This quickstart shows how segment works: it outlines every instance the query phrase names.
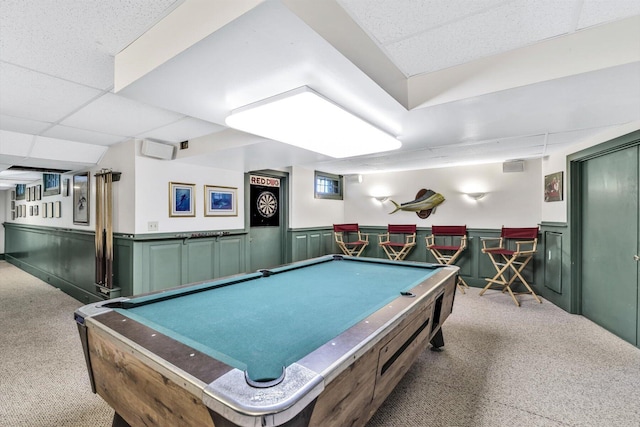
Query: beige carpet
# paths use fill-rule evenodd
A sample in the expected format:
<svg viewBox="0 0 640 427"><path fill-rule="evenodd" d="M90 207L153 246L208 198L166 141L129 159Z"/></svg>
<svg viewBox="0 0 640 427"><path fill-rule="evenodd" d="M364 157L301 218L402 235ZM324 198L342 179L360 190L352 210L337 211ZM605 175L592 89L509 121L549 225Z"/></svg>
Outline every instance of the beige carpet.
<svg viewBox="0 0 640 427"><path fill-rule="evenodd" d="M529 297L522 297L522 308L517 308L508 296L492 291L479 298L477 289L472 289L465 295L457 294L453 314L444 325L445 350L438 353L426 351L369 423L367 427L394 426L402 427L421 426L510 426L640 427L640 350L619 339L581 316L570 315L549 303L538 304ZM0 427L93 427L110 426L113 412L99 397L91 393L73 312L81 303L7 263L0 260Z"/></svg>

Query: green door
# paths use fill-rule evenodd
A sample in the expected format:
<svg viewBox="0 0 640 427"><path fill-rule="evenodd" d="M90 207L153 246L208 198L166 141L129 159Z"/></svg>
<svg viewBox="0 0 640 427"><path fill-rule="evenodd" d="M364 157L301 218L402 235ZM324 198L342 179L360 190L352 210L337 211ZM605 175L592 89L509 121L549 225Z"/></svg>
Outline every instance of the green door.
<svg viewBox="0 0 640 427"><path fill-rule="evenodd" d="M249 251L251 271L271 268L285 263L285 237L287 216L286 191L287 175L276 172L257 172L248 174L247 179L248 208L246 211L249 217Z"/></svg>
<svg viewBox="0 0 640 427"><path fill-rule="evenodd" d="M639 343L638 307L640 303L638 281L638 263L633 257L638 254L639 220L638 208L639 196L639 149L637 145L590 159L584 162L581 172L582 192L581 191L582 233L581 288L582 292L581 305L583 315L627 341L635 345Z"/></svg>

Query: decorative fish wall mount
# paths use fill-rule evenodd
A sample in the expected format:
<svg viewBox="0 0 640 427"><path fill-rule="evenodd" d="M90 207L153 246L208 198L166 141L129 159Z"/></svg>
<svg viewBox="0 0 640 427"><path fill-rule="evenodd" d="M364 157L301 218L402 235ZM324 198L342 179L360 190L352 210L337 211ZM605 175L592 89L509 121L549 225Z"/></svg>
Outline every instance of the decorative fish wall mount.
<svg viewBox="0 0 640 427"><path fill-rule="evenodd" d="M399 204L392 200L390 201L395 205L395 210L389 213L392 214L401 210L403 211L414 212L422 219L428 218L431 214L435 212L436 207L445 201L444 196L439 193L437 193L430 189L421 189L417 194L415 200Z"/></svg>

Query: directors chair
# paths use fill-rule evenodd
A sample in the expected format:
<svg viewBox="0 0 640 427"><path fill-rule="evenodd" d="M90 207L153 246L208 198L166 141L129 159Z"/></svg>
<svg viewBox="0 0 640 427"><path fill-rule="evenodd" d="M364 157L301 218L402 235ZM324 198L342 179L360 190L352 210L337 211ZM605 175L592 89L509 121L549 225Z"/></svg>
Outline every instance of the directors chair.
<svg viewBox="0 0 640 427"><path fill-rule="evenodd" d="M368 234L360 233L359 226L356 222L349 224L334 224L333 227L335 240L344 255L359 257L369 243L368 238Z"/></svg>
<svg viewBox="0 0 640 427"><path fill-rule="evenodd" d="M407 255L416 244L416 225L406 225L402 224L398 225L389 224L386 233L378 235L379 245L383 249L390 260L404 260Z"/></svg>
<svg viewBox="0 0 640 427"><path fill-rule="evenodd" d="M427 248L435 258L437 263L447 265L453 265L458 258L467 247L467 230L466 225L462 226L440 226L432 225L432 235L425 237ZM459 273L456 284L461 293L465 294L464 288L469 288L468 284L460 277Z"/></svg>
<svg viewBox="0 0 640 427"><path fill-rule="evenodd" d="M521 273L533 257L537 248L538 227L524 228L508 228L502 227L501 238L486 238L482 239L482 252L488 255L497 271L496 275L491 279L487 278L487 284L478 295L482 296L492 285L498 285L502 287L502 292L508 291L516 305L520 306L511 287L517 277L528 290L528 292L519 292L525 294L531 294L540 303L542 302L521 274ZM509 269L514 273L508 281L505 277L505 275Z"/></svg>

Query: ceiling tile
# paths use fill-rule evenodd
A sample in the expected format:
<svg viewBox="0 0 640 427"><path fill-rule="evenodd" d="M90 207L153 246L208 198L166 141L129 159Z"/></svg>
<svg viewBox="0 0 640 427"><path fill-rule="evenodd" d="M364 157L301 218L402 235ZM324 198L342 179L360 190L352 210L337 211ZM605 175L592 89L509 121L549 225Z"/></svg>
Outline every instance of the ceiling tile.
<svg viewBox="0 0 640 427"><path fill-rule="evenodd" d="M113 135L69 127L67 126L57 125L41 134L43 136L84 143L108 146L125 140L127 137L119 135Z"/></svg>
<svg viewBox="0 0 640 427"><path fill-rule="evenodd" d="M98 99L67 118L60 123L67 126L110 134L133 136L168 125L181 119L183 115L143 104L108 92Z"/></svg>
<svg viewBox="0 0 640 427"><path fill-rule="evenodd" d="M29 155L34 137L33 135L0 130L0 155L25 156Z"/></svg>
<svg viewBox="0 0 640 427"><path fill-rule="evenodd" d="M39 134L46 129L51 126L51 123L32 120L28 119L9 116L0 114L0 129L15 132L33 134Z"/></svg>
<svg viewBox="0 0 640 427"><path fill-rule="evenodd" d="M358 24L377 41L381 44L391 43L442 25L449 23L502 4L505 0L449 0L444 2L440 0L337 0Z"/></svg>
<svg viewBox="0 0 640 427"><path fill-rule="evenodd" d="M107 151L108 147L91 144L86 144L52 138L38 136L35 140L33 148L30 154L30 158L35 158L93 164L97 163L105 152Z"/></svg>
<svg viewBox="0 0 640 427"><path fill-rule="evenodd" d="M216 133L226 129L226 127L194 118L187 117L178 121L143 134L136 136L139 138L152 138L175 143L199 137L205 135Z"/></svg>
<svg viewBox="0 0 640 427"><path fill-rule="evenodd" d="M11 116L45 122L56 122L82 106L100 94L98 90L29 70L8 63L0 62L0 113Z"/></svg>
<svg viewBox="0 0 640 427"><path fill-rule="evenodd" d="M518 0L486 11L401 41L386 46L387 51L405 73L410 76L446 68L484 57L511 50L568 32L571 26L574 9L574 2L558 2L554 0L544 0L533 2L526 0Z"/></svg>
<svg viewBox="0 0 640 427"><path fill-rule="evenodd" d="M640 1L636 0L584 0L577 26L580 29L599 24L631 16L640 14Z"/></svg>
<svg viewBox="0 0 640 427"><path fill-rule="evenodd" d="M111 89L113 82L113 56L141 35L182 1L168 0L120 0L98 1L56 0L55 7L46 7L45 2L33 1L0 1L0 27L3 33L0 39L0 59L51 75L105 90Z"/></svg>

